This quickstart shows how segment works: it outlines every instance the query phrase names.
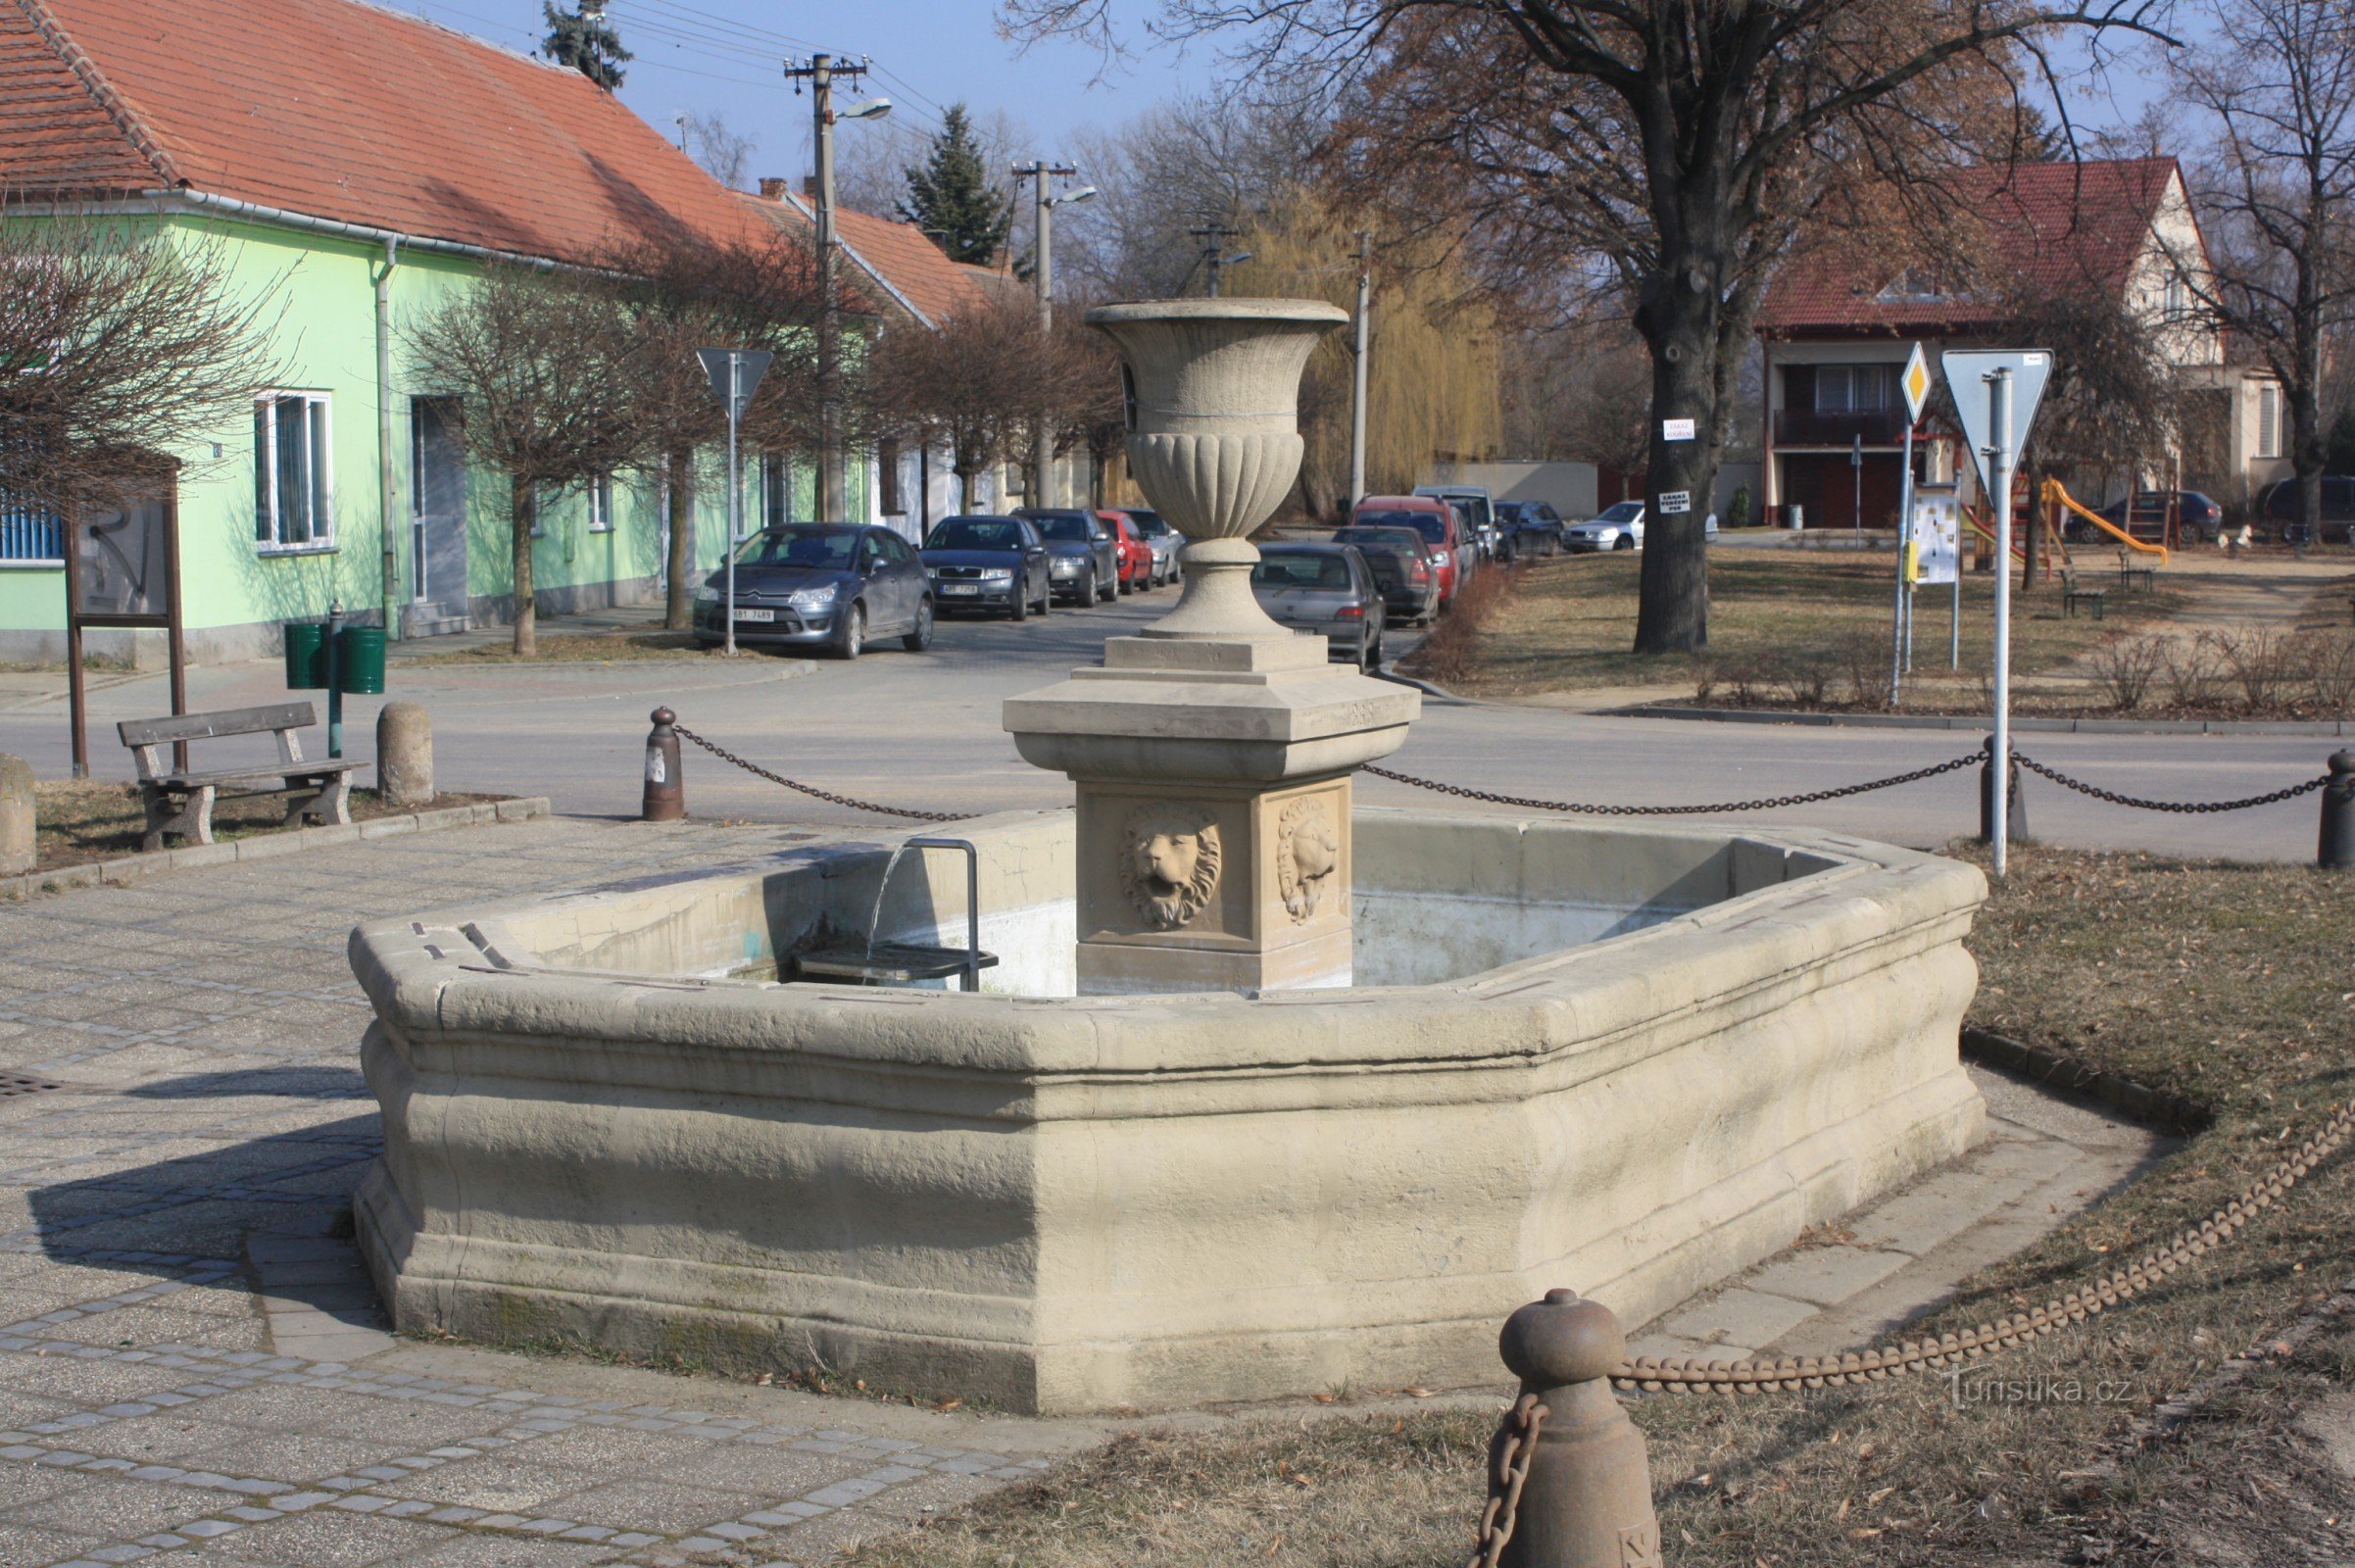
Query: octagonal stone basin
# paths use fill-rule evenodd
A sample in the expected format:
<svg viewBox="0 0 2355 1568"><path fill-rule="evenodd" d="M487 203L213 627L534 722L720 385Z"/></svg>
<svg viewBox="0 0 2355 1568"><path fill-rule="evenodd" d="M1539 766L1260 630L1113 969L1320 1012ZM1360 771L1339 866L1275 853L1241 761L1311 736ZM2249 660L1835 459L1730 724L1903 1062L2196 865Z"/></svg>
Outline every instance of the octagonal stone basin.
<svg viewBox="0 0 2355 1568"><path fill-rule="evenodd" d="M824 1366L883 1388L1041 1412L1165 1407L1335 1390L1493 1382L1496 1323L1546 1288L1567 1283L1609 1303L1632 1328L1979 1139L1985 1113L1957 1059L1957 1029L1977 973L1961 943L1986 888L1970 866L1832 834L1613 826L1481 814L1361 808L1355 815L1356 986L1343 991L1073 998L1070 813L987 817L957 830L979 847L983 945L1006 958L982 994L787 983L794 952L864 935L892 838L806 842L741 864L358 928L350 957L376 1009L364 1063L384 1111L385 1150L357 1201L364 1252L397 1323L508 1344L569 1335L626 1354L677 1354L742 1370ZM964 942L964 866L939 852L903 858L881 906L883 939Z"/></svg>

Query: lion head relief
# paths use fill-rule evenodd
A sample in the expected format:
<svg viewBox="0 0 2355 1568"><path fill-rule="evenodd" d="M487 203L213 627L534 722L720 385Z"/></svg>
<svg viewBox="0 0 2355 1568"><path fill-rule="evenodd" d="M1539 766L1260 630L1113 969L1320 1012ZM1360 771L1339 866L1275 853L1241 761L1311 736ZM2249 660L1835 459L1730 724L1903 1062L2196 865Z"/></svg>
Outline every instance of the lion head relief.
<svg viewBox="0 0 2355 1568"><path fill-rule="evenodd" d="M1319 798L1303 798L1290 803L1281 813L1276 838L1278 888L1288 912L1296 922L1305 922L1316 913L1325 891L1338 873L1341 856L1340 839L1329 810Z"/></svg>
<svg viewBox="0 0 2355 1568"><path fill-rule="evenodd" d="M1174 930L1189 924L1207 905L1216 890L1221 867L1220 836L1214 820L1205 812L1168 805L1147 805L1130 813L1123 836L1122 885L1136 910L1158 930Z"/></svg>

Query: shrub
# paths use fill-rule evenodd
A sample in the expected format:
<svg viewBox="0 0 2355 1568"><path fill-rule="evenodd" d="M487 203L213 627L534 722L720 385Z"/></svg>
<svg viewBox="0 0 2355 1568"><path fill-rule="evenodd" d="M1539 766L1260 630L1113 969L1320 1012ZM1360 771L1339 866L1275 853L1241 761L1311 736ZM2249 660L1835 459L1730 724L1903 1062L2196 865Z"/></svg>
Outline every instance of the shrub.
<svg viewBox="0 0 2355 1568"><path fill-rule="evenodd" d="M2197 710L2208 707L2215 701L2223 664L2212 634L2204 633L2194 638L2175 638L2167 641L2162 662L2171 706Z"/></svg>
<svg viewBox="0 0 2355 1568"><path fill-rule="evenodd" d="M1443 686L1465 679L1472 673L1478 640L1483 626L1511 599L1511 569L1492 564L1477 571L1458 593L1447 614L1440 620L1415 653L1414 663L1418 671Z"/></svg>
<svg viewBox="0 0 2355 1568"><path fill-rule="evenodd" d="M2167 662L2169 639L2148 637L2113 637L2092 653L2093 667L2117 710L2130 713L2138 708Z"/></svg>
<svg viewBox="0 0 2355 1568"><path fill-rule="evenodd" d="M1807 708L1822 708L1835 682L1840 668L1839 654L1833 650L1805 650L1789 653L1774 661L1770 675L1790 702Z"/></svg>
<svg viewBox="0 0 2355 1568"><path fill-rule="evenodd" d="M1729 501L1725 515L1721 522L1721 528L1742 528L1749 525L1751 509L1751 496L1747 484L1737 487Z"/></svg>
<svg viewBox="0 0 2355 1568"><path fill-rule="evenodd" d="M1843 664L1850 700L1855 707L1870 710L1888 709L1893 701L1890 643L1876 633L1857 631L1848 634L1837 645L1835 652Z"/></svg>
<svg viewBox="0 0 2355 1568"><path fill-rule="evenodd" d="M2355 633L2334 629L2312 631L2301 635L2298 660L2317 706L2332 716L2346 716L2355 705Z"/></svg>
<svg viewBox="0 0 2355 1568"><path fill-rule="evenodd" d="M2286 696L2298 677L2292 655L2293 639L2270 627L2252 626L2230 632L2211 633L2224 666L2240 692L2242 707L2252 714L2273 710Z"/></svg>

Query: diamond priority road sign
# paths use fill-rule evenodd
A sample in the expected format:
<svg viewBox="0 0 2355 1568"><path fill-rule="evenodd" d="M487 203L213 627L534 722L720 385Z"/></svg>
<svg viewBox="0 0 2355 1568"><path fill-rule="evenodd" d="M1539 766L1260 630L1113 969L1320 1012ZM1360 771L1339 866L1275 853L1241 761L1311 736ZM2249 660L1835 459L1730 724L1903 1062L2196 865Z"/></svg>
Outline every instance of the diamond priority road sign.
<svg viewBox="0 0 2355 1568"><path fill-rule="evenodd" d="M1909 423L1919 424L1933 382L1925 352L1920 342L1916 341L1900 377L1900 385L1906 401Z"/></svg>
<svg viewBox="0 0 2355 1568"><path fill-rule="evenodd" d="M1993 492L1991 446L1995 445L1991 422L1991 393L1986 379L1999 369L2010 369L2012 382L2010 430L2004 434L2015 465L2049 377L2053 355L2041 350L1949 350L1941 355L1942 365L1972 456L1986 490Z"/></svg>

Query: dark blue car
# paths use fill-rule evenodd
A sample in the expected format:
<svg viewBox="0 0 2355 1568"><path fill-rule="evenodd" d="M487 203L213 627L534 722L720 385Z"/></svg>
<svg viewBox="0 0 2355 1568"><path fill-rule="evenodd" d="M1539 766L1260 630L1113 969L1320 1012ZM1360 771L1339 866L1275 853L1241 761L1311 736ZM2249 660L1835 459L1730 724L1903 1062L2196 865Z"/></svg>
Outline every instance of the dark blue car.
<svg viewBox="0 0 2355 1568"><path fill-rule="evenodd" d="M920 550L938 610L946 613L969 609L1003 613L1017 621L1049 610L1054 591L1050 554L1031 523L1016 516L971 515L948 517L935 526Z"/></svg>

